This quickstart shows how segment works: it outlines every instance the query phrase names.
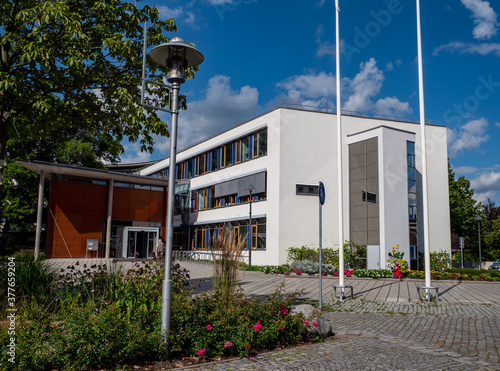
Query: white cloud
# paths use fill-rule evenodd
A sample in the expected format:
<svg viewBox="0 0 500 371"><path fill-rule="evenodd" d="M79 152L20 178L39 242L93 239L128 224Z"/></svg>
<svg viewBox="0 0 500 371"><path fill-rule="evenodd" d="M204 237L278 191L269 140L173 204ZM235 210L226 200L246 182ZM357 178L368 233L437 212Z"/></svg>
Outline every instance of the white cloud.
<svg viewBox="0 0 500 371"><path fill-rule="evenodd" d="M500 122L497 122L495 123L496 127L500 128Z"/></svg>
<svg viewBox="0 0 500 371"><path fill-rule="evenodd" d="M475 197L474 197L477 201L484 202L489 198L492 199L500 189L500 172L489 172L481 174L478 178L471 179L471 186L475 192Z"/></svg>
<svg viewBox="0 0 500 371"><path fill-rule="evenodd" d="M167 6L163 5L156 6L159 11L159 15L160 19L169 19L174 18L176 22L180 21L190 25L194 26L197 19L193 12L187 11L182 7L171 8Z"/></svg>
<svg viewBox="0 0 500 371"><path fill-rule="evenodd" d="M372 109L373 105L371 98L379 93L384 79L383 71L378 69L376 60L372 57L368 62L360 64L360 71L349 84L350 90L353 92L345 103L343 108L350 111L368 111Z"/></svg>
<svg viewBox="0 0 500 371"><path fill-rule="evenodd" d="M395 97L386 97L373 102L372 99L379 94L384 80L383 71L379 70L377 66L377 62L372 58L367 62L360 65L360 71L352 80L347 78L342 79L342 91L343 97L347 97L347 101L343 105L343 109L350 111L355 111L372 112L387 115L405 115L412 112L409 103L401 101ZM278 83L277 87L286 91L270 102L268 106L273 106L283 102L302 105L308 105L331 108L335 107L334 99L336 96L336 81L335 76L331 73L308 71L305 74L293 76Z"/></svg>
<svg viewBox="0 0 500 371"><path fill-rule="evenodd" d="M177 18L183 15L184 11L182 7L172 8L169 7L164 5L157 6L157 7L159 11L159 16L162 20L163 19Z"/></svg>
<svg viewBox="0 0 500 371"><path fill-rule="evenodd" d="M408 114L412 112L408 102L402 102L395 97L385 97L387 98L380 99L375 103L376 111L379 114L393 116Z"/></svg>
<svg viewBox="0 0 500 371"><path fill-rule="evenodd" d="M315 34L316 38L316 43L318 47L316 54L317 57L320 58L326 55L330 55L331 57L335 58L336 54L336 49L334 44L331 44L328 40L323 42L322 37L323 33L324 35L324 26L322 23L316 30Z"/></svg>
<svg viewBox="0 0 500 371"><path fill-rule="evenodd" d="M463 166L459 167L453 168L453 170L455 173L456 174L471 174L475 173L480 169L470 166Z"/></svg>
<svg viewBox="0 0 500 371"><path fill-rule="evenodd" d="M208 4L213 6L215 5L232 4L233 2L233 0L207 0Z"/></svg>
<svg viewBox="0 0 500 371"><path fill-rule="evenodd" d="M256 88L245 85L238 90L233 90L230 85L230 77L218 75L210 78L204 97L199 101L187 101L188 109L184 111L180 111L177 141L177 149L181 150L216 134L225 131L243 121L248 119L262 111L258 103L259 94ZM151 157L150 153L140 153L138 145L130 143L125 145L125 153L122 157L122 163L149 161ZM169 153L170 147L170 138L154 136L155 159L160 155L165 158ZM170 114L161 114L163 121L167 123L170 130Z"/></svg>
<svg viewBox="0 0 500 371"><path fill-rule="evenodd" d="M490 136L486 132L488 128L488 121L484 118L471 121L465 124L456 130L448 128L448 151L451 158L455 157L466 151L478 149L482 143L486 143Z"/></svg>
<svg viewBox="0 0 500 371"><path fill-rule="evenodd" d="M472 17L474 20L475 27L473 30L473 38L480 40L489 39L497 34L497 28L498 24L497 19L497 15L490 5L489 1L481 0L461 0L462 4L468 9L472 11Z"/></svg>
<svg viewBox="0 0 500 371"><path fill-rule="evenodd" d="M500 57L500 43L484 43L480 44L466 43L458 41L453 41L449 43L441 46L434 49L433 55L436 56L442 51L454 52L458 52L460 54L478 54L483 56L493 54Z"/></svg>
<svg viewBox="0 0 500 371"><path fill-rule="evenodd" d="M394 68L393 64L392 62L388 62L386 66L386 70L388 71L392 71Z"/></svg>
<svg viewBox="0 0 500 371"><path fill-rule="evenodd" d="M317 4L315 5L318 7L322 7L324 5L325 1L326 0L318 0Z"/></svg>

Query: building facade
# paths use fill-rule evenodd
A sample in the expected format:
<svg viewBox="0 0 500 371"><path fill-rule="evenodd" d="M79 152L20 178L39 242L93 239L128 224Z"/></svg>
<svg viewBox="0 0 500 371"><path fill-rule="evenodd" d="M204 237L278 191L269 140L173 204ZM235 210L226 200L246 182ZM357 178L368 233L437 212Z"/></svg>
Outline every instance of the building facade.
<svg viewBox="0 0 500 371"><path fill-rule="evenodd" d="M252 250L252 264L257 265L273 265L286 263L288 247L318 246L318 185L321 180L325 184L326 196L323 211L323 247L337 248L341 242L338 235L337 142L336 118L335 113L280 107L177 153L176 198L174 221L174 248L182 250L210 250L210 240L224 228L230 228L233 234L245 239ZM344 238L367 247L367 264L369 268L386 268L387 254L398 244L415 269L419 252L423 252L422 195L420 140L420 125L414 122L349 115L342 116ZM169 159L143 167L137 174L121 180L120 188L128 189L128 194L121 189L113 196L113 207L109 208L110 192L116 185L111 171L97 184L87 182L88 191L100 200L91 213L81 206L73 207L94 221L91 234L83 229L77 256L81 255L89 236L98 241L102 253L106 233L111 233L111 255L117 257L151 257L151 247L137 247L152 244L165 231L166 179L172 172L169 166ZM450 250L450 232L446 127L426 124L427 141L430 251ZM71 202L70 192L62 190L68 185L52 182L50 205L61 220L66 219L62 205ZM48 219L47 251L56 251L53 235L58 233L54 220ZM250 184L253 188L251 225L249 221ZM111 231L107 232L107 220L111 220ZM148 179L156 184L146 184Z"/></svg>

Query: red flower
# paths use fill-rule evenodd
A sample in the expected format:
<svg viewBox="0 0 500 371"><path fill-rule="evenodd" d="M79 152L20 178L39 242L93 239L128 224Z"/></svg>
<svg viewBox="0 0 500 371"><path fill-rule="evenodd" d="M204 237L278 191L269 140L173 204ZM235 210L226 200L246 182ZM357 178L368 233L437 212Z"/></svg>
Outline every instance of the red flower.
<svg viewBox="0 0 500 371"><path fill-rule="evenodd" d="M211 332L212 331L212 327L209 323L207 326L208 331Z"/></svg>
<svg viewBox="0 0 500 371"><path fill-rule="evenodd" d="M288 312L288 310L286 306L284 305L280 305L280 310L283 315L286 315Z"/></svg>
<svg viewBox="0 0 500 371"><path fill-rule="evenodd" d="M201 348L203 349L199 350L197 354L199 355L197 356L202 356L204 355L206 351L205 348Z"/></svg>
<svg viewBox="0 0 500 371"><path fill-rule="evenodd" d="M257 325L254 325L254 329L256 333L260 331L262 328L262 324L261 326L260 321L257 321Z"/></svg>

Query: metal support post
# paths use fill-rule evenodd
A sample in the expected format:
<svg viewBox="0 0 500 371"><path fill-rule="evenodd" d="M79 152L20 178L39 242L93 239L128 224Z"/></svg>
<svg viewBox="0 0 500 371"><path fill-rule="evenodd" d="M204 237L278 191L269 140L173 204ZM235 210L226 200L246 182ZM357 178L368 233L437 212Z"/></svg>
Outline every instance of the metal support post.
<svg viewBox="0 0 500 371"><path fill-rule="evenodd" d="M169 167L168 182L166 230L166 236L165 273L162 290L162 303L161 320L162 318L161 328L164 338L167 344L167 356L168 358L169 346L168 341L170 333L172 293L171 265L173 250L173 217L175 201L176 150L177 142L178 106L178 101L180 84L175 81L172 85L173 92L172 109L171 113L170 154Z"/></svg>

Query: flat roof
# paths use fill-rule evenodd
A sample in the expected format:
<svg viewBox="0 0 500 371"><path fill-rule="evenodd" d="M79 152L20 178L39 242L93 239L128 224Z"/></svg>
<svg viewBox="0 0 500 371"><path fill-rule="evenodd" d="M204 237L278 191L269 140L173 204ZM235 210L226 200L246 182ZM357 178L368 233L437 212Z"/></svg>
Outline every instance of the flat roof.
<svg viewBox="0 0 500 371"><path fill-rule="evenodd" d="M42 172L46 172L46 177L50 179L55 178L59 178L62 176L67 176L97 180L111 180L119 182L129 183L141 185L158 186L168 186L168 179L163 179L120 172L98 169L94 169L69 165L44 162L40 161L33 161L29 162L25 161L16 161L21 165L30 170L40 175Z"/></svg>

